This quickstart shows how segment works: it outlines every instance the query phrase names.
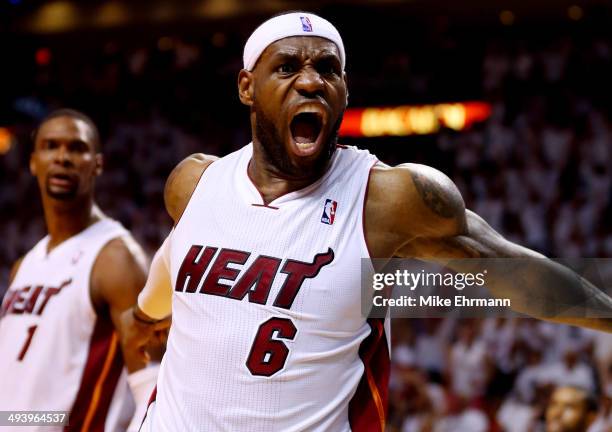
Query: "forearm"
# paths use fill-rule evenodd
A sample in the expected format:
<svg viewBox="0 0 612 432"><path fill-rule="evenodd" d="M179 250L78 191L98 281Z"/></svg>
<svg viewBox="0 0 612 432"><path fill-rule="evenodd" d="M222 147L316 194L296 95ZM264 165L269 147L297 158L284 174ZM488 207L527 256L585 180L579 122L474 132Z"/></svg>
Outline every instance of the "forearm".
<svg viewBox="0 0 612 432"><path fill-rule="evenodd" d="M387 235L378 237L379 249L386 252L389 248L394 256L431 260L462 273L480 273L486 269L486 286L496 297L509 299L514 310L539 318L559 322L583 325L611 332L612 299L593 285L570 270L536 252L506 240L477 215L466 209L459 190L447 177L430 168L417 165L407 165L377 172L369 202L376 202L376 192L383 190L378 183L383 184L395 191L397 196L393 205L383 211L374 206L370 208L368 220L377 222L367 228L374 232L381 231ZM396 246L395 237L405 242ZM400 224L392 223L400 219ZM379 197L379 202L386 202Z"/></svg>
<svg viewBox="0 0 612 432"><path fill-rule="evenodd" d="M612 298L590 282L565 266L546 258L525 257L500 260L496 259L480 259L479 268L487 270L487 287L495 297L511 299L512 309L517 312L553 322L584 326L606 331L612 332Z"/></svg>
<svg viewBox="0 0 612 432"><path fill-rule="evenodd" d="M584 278L565 266L553 261L534 251L507 241L488 226L480 217L472 213L468 217L468 231L466 235L453 238L454 247L464 251L469 260L455 260L451 266L458 269L477 266L481 269L487 268L487 287L497 298L511 298L512 307L515 311L550 321L585 326L600 330L612 332L612 298Z"/></svg>

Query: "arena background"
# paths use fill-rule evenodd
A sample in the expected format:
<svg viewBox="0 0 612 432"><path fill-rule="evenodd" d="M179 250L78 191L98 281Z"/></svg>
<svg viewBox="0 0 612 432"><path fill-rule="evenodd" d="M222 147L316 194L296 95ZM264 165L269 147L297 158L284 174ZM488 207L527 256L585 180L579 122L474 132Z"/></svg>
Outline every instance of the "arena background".
<svg viewBox="0 0 612 432"><path fill-rule="evenodd" d="M106 164L97 187L97 201L106 213L124 222L151 255L172 226L161 201L164 180L174 165L193 151L224 155L249 142L248 111L237 99L236 75L241 66L242 46L249 34L264 18L284 10L304 9L319 13L338 25L346 46L351 107L414 106L467 101L485 102L491 108L488 118L467 128L433 127L431 133L389 137L344 137L342 142L372 150L386 163L419 162L434 166L449 175L457 184L469 206L510 239L554 257L612 257L612 85L612 5L604 1L409 1L280 1L254 2L246 0L171 1L55 1L1 0L0 13L0 296L6 288L10 265L45 234L37 188L28 171L31 130L46 113L58 107L75 107L91 115L101 128ZM611 335L528 320L393 320L393 364L388 425L389 431L541 431L543 409L552 385L571 382L591 389L601 398L600 417L592 431L612 431L612 344Z"/></svg>

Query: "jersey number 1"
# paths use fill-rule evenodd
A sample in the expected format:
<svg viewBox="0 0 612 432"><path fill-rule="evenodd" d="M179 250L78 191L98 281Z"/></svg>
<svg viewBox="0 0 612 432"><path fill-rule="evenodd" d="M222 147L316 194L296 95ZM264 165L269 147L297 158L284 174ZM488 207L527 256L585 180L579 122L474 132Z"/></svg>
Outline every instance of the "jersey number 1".
<svg viewBox="0 0 612 432"><path fill-rule="evenodd" d="M293 340L297 332L296 327L290 319L274 317L261 324L258 330L249 355L247 360L246 365L252 375L269 377L281 370L284 366L289 353L289 349L285 343L274 338Z"/></svg>
<svg viewBox="0 0 612 432"><path fill-rule="evenodd" d="M37 328L37 324L29 327L27 331L28 335L24 344L18 357L18 361L22 361L31 343L34 334Z"/></svg>

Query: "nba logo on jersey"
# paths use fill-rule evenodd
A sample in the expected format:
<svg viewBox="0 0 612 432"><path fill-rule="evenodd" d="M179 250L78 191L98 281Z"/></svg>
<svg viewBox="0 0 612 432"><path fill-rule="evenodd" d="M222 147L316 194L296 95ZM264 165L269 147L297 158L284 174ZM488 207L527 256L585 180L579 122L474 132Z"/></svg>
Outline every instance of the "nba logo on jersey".
<svg viewBox="0 0 612 432"><path fill-rule="evenodd" d="M322 223L330 225L334 224L336 210L337 206L337 202L330 199L326 199L321 220Z"/></svg>
<svg viewBox="0 0 612 432"><path fill-rule="evenodd" d="M312 32L313 30L312 25L308 17L304 16L300 16L300 19L302 24L302 28L304 32Z"/></svg>

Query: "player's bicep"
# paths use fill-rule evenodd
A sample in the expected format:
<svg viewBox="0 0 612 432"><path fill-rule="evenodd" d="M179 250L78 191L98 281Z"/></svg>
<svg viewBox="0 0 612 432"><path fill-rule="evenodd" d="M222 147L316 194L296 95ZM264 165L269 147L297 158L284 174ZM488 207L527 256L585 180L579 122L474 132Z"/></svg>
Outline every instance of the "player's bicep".
<svg viewBox="0 0 612 432"><path fill-rule="evenodd" d="M203 173L212 162L218 159L216 156L207 155L199 153L191 155L179 163L173 170L169 176L164 189L164 200L167 212L176 224L180 219Z"/></svg>
<svg viewBox="0 0 612 432"><path fill-rule="evenodd" d="M396 238L393 253L397 256L418 256L444 243L445 239L464 234L466 229L466 215L465 204L459 191L455 185L446 175L431 167L415 164L405 164L395 167L382 168L377 175L377 186L383 199L377 200L386 204L377 212L380 216L377 225L386 226L385 232L387 238Z"/></svg>
<svg viewBox="0 0 612 432"><path fill-rule="evenodd" d="M535 252L507 240L490 226L485 220L475 213L465 208L463 199L457 187L447 176L432 168L421 165L408 164L409 169L416 197L414 199L429 216L424 216L425 225L422 229L423 234L415 237L414 241L407 243L404 247L402 256L412 256L428 258L516 257L541 256Z"/></svg>
<svg viewBox="0 0 612 432"><path fill-rule="evenodd" d="M113 239L101 251L94 265L92 273L92 298L94 305L99 312L107 307L113 322L118 331L120 321L119 317L122 312L136 304L137 298L146 281L146 260L140 246L130 237Z"/></svg>
<svg viewBox="0 0 612 432"><path fill-rule="evenodd" d="M419 230L423 232L422 236L435 237L446 237L464 232L466 225L466 213L465 204L460 192L451 179L441 172L431 167L417 164L404 164L395 168L403 171L405 176L410 176L410 184L407 188L409 202L416 210L416 214L420 222Z"/></svg>

